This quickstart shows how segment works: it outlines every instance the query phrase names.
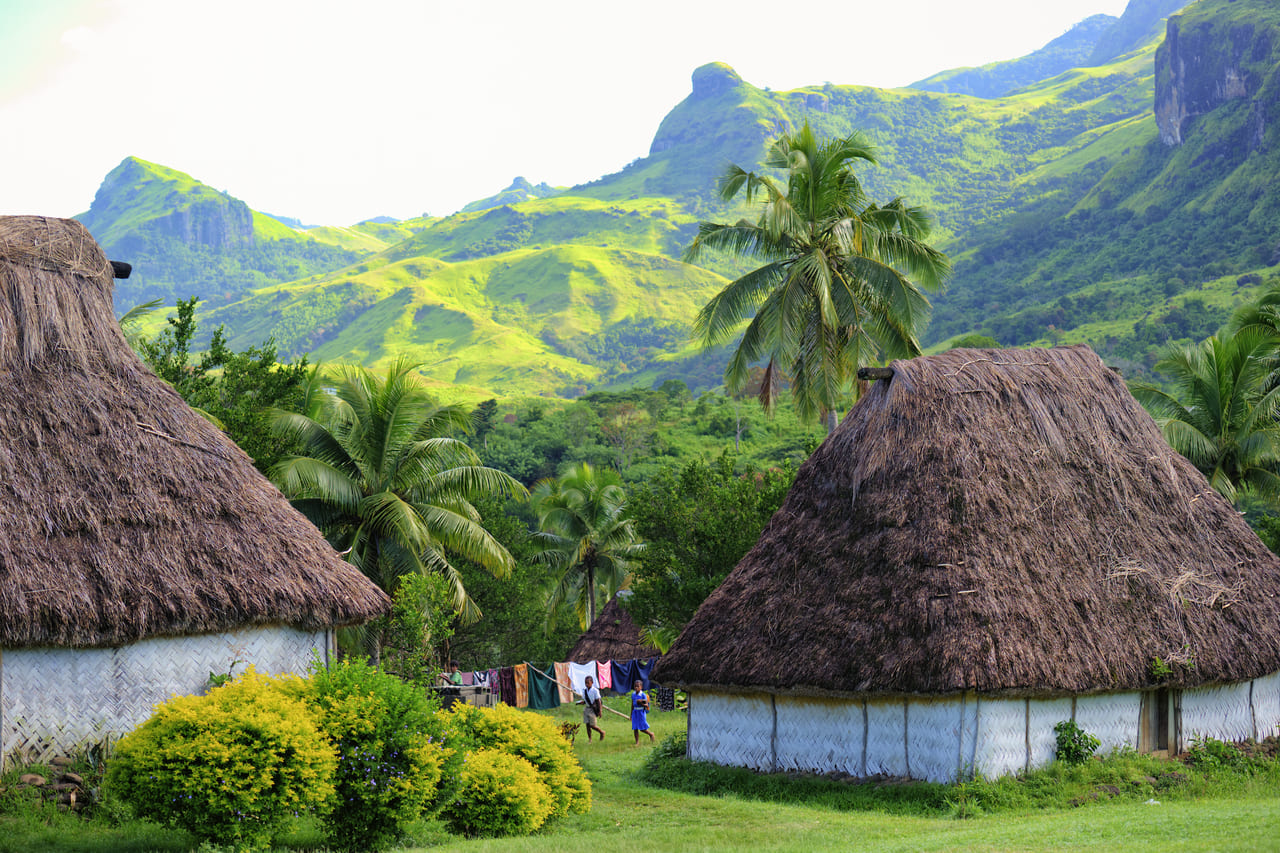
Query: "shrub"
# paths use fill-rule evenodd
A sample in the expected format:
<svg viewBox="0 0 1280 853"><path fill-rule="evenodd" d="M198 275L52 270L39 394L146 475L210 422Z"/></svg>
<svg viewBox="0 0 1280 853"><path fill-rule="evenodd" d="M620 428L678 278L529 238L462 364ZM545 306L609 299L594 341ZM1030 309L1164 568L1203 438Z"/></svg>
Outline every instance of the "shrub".
<svg viewBox="0 0 1280 853"><path fill-rule="evenodd" d="M312 809L323 814L332 804L335 759L332 748L317 728L315 718L304 703L286 693L278 680L259 675L251 667L242 677L203 696L180 696L158 706L149 721L121 739L107 768L105 786L134 809L138 816L187 831L201 840L248 850L265 846L287 817Z"/></svg>
<svg viewBox="0 0 1280 853"><path fill-rule="evenodd" d="M1097 737L1082 729L1072 720L1065 720L1055 724L1054 729L1056 740L1056 759L1068 764L1081 764L1088 760L1100 745L1100 741Z"/></svg>
<svg viewBox="0 0 1280 853"><path fill-rule="evenodd" d="M495 749L480 749L467 756L460 775L460 784L454 800L446 807L445 816L454 830L469 835L489 835L500 836L528 834L539 828L553 812L555 800L536 768L525 758Z"/></svg>
<svg viewBox="0 0 1280 853"><path fill-rule="evenodd" d="M332 847L347 850L375 850L387 847L402 834L406 824L418 818L435 798L444 767L455 751L440 738L441 725L435 718L437 704L416 687L375 669L360 660L348 660L327 669L317 667L309 683L309 694L319 715L319 726L337 750L338 760L334 778L338 806L323 819L328 840Z"/></svg>
<svg viewBox="0 0 1280 853"><path fill-rule="evenodd" d="M572 747L560 734L557 726L549 717L521 711L506 705L483 709L460 704L455 706L452 712L457 728L479 749L495 749L519 756L527 761L538 771L540 779L549 789L553 799L552 818L572 813L586 813L591 807L591 784L577 761Z"/></svg>
<svg viewBox="0 0 1280 853"><path fill-rule="evenodd" d="M1234 744L1218 740L1209 736L1197 734L1193 736L1189 746L1187 759L1188 763L1201 768L1240 768L1248 763L1245 754Z"/></svg>

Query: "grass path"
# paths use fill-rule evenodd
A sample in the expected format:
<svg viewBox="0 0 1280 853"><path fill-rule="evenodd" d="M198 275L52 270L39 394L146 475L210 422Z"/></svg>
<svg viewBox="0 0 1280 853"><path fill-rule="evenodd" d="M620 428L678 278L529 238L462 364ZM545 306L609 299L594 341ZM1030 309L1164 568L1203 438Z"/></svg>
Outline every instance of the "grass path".
<svg viewBox="0 0 1280 853"><path fill-rule="evenodd" d="M590 814L563 819L536 836L512 839L459 841L428 849L435 851L591 851L785 851L842 850L911 851L1044 851L1068 849L1087 851L1280 851L1280 790L1251 799L1217 799L1156 805L1100 804L1067 810L984 816L969 820L898 816L671 792L639 784L632 778L651 748L644 739L637 749L626 721L606 713L604 744L579 737L574 748L593 781L594 804ZM650 713L658 741L684 725L683 715ZM574 719L570 709L560 709L557 719Z"/></svg>

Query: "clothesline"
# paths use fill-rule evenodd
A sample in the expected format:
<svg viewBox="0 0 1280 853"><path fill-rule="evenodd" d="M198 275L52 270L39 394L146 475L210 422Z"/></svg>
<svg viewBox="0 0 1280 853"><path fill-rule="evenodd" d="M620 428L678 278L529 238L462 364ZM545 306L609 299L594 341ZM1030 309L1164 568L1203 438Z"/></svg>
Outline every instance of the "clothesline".
<svg viewBox="0 0 1280 853"><path fill-rule="evenodd" d="M571 695L583 695L585 700L585 693L573 690L572 685L567 685L555 678L543 672L531 664L530 669L537 674L563 688L568 688ZM602 707L606 710L619 716L629 720L629 716L601 703Z"/></svg>
<svg viewBox="0 0 1280 853"><path fill-rule="evenodd" d="M544 710L575 701L575 695L583 695L586 677L592 677L594 684L603 692L612 689L616 695L625 694L636 681L641 682L643 690L651 689L650 674L656 658L621 661L594 661L582 664L571 662L537 665L527 662L502 668L462 673L463 685L488 685L497 700L519 708L527 707ZM674 690L655 687L659 710L674 710ZM529 670L542 677L534 679Z"/></svg>

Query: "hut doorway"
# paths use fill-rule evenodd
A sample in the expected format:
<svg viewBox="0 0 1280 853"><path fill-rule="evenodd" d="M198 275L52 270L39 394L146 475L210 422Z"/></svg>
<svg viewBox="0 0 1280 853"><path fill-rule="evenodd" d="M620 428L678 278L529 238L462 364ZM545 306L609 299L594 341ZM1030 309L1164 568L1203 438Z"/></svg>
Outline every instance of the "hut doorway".
<svg viewBox="0 0 1280 853"><path fill-rule="evenodd" d="M1169 753L1177 750L1178 711L1175 692L1165 688L1142 692L1138 744L1138 751L1144 753Z"/></svg>

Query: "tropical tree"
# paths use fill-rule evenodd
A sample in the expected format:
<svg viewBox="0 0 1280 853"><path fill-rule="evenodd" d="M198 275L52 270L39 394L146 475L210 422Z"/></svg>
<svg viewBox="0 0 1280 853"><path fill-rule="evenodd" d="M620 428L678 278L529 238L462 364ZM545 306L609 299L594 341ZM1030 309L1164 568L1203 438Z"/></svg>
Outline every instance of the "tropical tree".
<svg viewBox="0 0 1280 853"><path fill-rule="evenodd" d="M532 493L532 504L538 519L539 532L535 536L538 549L534 559L551 567L560 575L547 600L548 613L553 616L565 602L575 601L581 627L586 629L594 622L597 611L597 589L603 586L606 599L622 587L635 560L644 550L629 512L626 496L617 473L607 469L596 469L585 462L571 467L562 477L545 479L536 483Z"/></svg>
<svg viewBox="0 0 1280 853"><path fill-rule="evenodd" d="M871 148L859 132L840 139L818 139L807 123L796 132L783 134L769 146L764 167L786 172L786 184L731 164L717 186L726 203L742 194L748 204L763 196L759 221L733 224L701 223L697 237L685 252L685 260L696 261L706 249L759 259L765 264L731 282L699 312L693 330L705 349L726 342L750 318L725 371L726 386L732 394L743 388L753 363L766 362L765 379L758 398L771 412L782 380L788 381L801 418L812 422L825 414L829 432L858 366L878 357L912 356L921 352L916 335L931 307L924 290L938 290L951 271L948 258L925 242L931 228L927 214L897 198L882 206L869 201L853 168L855 164L877 162Z"/></svg>
<svg viewBox="0 0 1280 853"><path fill-rule="evenodd" d="M1177 390L1173 394L1151 384L1135 384L1134 394L1154 416L1169 444L1196 465L1220 494L1238 505L1243 494L1252 493L1270 501L1280 497L1280 422L1280 388L1267 388L1276 344L1274 336L1256 328L1243 328L1231 336L1213 336L1199 344L1173 345L1156 365L1156 369L1171 376Z"/></svg>
<svg viewBox="0 0 1280 853"><path fill-rule="evenodd" d="M437 406L414 371L416 366L401 358L382 375L360 366L346 366L326 415L278 412L275 423L281 433L303 445L305 453L284 459L272 469L272 479L321 530L346 559L387 592L394 593L399 578L410 573L439 573L450 580L454 604L465 623L480 617L448 555L458 554L501 576L511 573L512 556L483 526L471 501L482 495L527 495L523 486L503 472L482 466L470 447L451 435L471 428L470 414L459 406Z"/></svg>

